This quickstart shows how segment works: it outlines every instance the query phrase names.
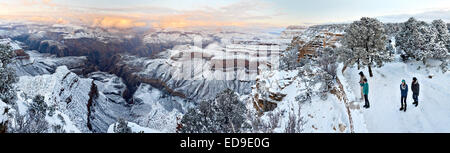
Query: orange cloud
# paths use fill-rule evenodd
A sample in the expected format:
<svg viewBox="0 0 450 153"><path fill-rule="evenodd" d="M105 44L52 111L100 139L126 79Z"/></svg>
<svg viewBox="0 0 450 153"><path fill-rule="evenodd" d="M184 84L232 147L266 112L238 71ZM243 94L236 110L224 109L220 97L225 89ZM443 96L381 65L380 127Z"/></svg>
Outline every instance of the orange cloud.
<svg viewBox="0 0 450 153"><path fill-rule="evenodd" d="M98 26L106 28L123 28L142 27L147 25L147 23L133 20L134 19L129 19L121 17L103 17L99 18L95 18L92 25L94 26Z"/></svg>
<svg viewBox="0 0 450 153"><path fill-rule="evenodd" d="M47 6L51 6L52 7L56 5L51 1L53 0L21 0L20 2L24 5L29 6L36 5L40 5L42 4Z"/></svg>
<svg viewBox="0 0 450 153"><path fill-rule="evenodd" d="M141 7L105 8L77 7L69 7L70 5L55 1L49 0L20 0L24 6L20 5L13 5L17 8L9 11L6 6L0 6L0 18L9 18L13 20L28 20L38 22L66 24L79 24L97 27L128 29L126 28L151 26L155 28L175 28L198 27L243 26L249 26L266 25L270 18L265 16L265 14L251 13L263 7L261 5L248 2L235 4L228 7L218 8L207 8L199 10L177 10L168 8L150 7L145 6ZM54 6L50 10L49 6Z"/></svg>
<svg viewBox="0 0 450 153"><path fill-rule="evenodd" d="M56 23L54 22L58 21L52 18L46 17L36 16L32 16L34 17L27 17L26 19L30 21L38 22L51 23Z"/></svg>
<svg viewBox="0 0 450 153"><path fill-rule="evenodd" d="M153 27L158 28L183 28L188 27L207 26L245 26L246 24L247 23L241 22L234 22L230 21L228 22L224 21L210 20L193 20L189 19L189 16L183 15L179 15L177 16L168 16L162 17L156 22L152 24Z"/></svg>
<svg viewBox="0 0 450 153"><path fill-rule="evenodd" d="M56 23L61 24L67 24L70 22L62 18L58 18L56 21Z"/></svg>

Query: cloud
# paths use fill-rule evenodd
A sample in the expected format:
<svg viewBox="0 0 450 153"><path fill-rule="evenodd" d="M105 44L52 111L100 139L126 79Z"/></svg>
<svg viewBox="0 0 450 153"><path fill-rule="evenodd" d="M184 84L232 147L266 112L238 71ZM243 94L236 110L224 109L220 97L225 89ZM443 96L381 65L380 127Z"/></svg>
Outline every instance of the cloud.
<svg viewBox="0 0 450 153"><path fill-rule="evenodd" d="M247 26L256 25L260 26L262 22L263 23L267 23L267 25L270 25L268 21L273 18L274 14L267 13L263 10L270 10L270 4L261 1L251 0L244 0L228 5L217 8L205 7L201 9L184 11L176 11L176 14L168 14L160 16L153 25L154 27L167 28L181 28L185 27L206 26Z"/></svg>
<svg viewBox="0 0 450 153"><path fill-rule="evenodd" d="M393 15L389 15L377 17L380 21L385 22L404 22L408 20L408 18L413 17L417 18L418 20L422 20L428 22L433 22L431 21L437 19L441 19L445 22L450 22L450 10L442 9L438 9L436 10L432 10L424 12L419 13L401 14Z"/></svg>
<svg viewBox="0 0 450 153"><path fill-rule="evenodd" d="M196 27L201 27L222 26L243 26L247 25L246 23L237 21L224 21L214 20L206 19L208 20L202 19L197 19L191 20L192 16L188 15L173 15L171 16L164 16L159 19L152 24L153 27L158 28L175 28Z"/></svg>
<svg viewBox="0 0 450 153"><path fill-rule="evenodd" d="M21 0L24 6L34 7L41 6L34 9L21 8L20 11L11 12L7 12L7 16L39 22L72 23L109 28L119 28L123 29L137 27L151 26L157 28L174 28L197 27L226 26L260 26L264 24L270 25L270 21L276 14L269 11L270 7L270 3L254 0L243 0L227 5L215 7L208 6L200 7L196 9L187 10L183 10L158 6L140 6L108 7L96 6L92 7L80 6L59 3L51 0ZM52 10L47 8L52 6Z"/></svg>
<svg viewBox="0 0 450 153"><path fill-rule="evenodd" d="M56 6L55 2L54 4L52 0L20 0L20 3L23 5L28 6L32 6L41 5L53 7Z"/></svg>
<svg viewBox="0 0 450 153"><path fill-rule="evenodd" d="M133 19L126 18L120 17L103 17L101 18L97 18L93 20L92 26L95 26L107 28L119 28L123 29L135 27L142 27L147 25L147 23L133 20Z"/></svg>

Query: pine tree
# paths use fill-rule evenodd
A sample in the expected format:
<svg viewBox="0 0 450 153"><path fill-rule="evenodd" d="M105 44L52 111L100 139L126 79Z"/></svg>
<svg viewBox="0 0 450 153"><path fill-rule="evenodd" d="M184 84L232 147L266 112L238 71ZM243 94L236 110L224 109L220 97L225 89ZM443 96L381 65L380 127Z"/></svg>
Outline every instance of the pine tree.
<svg viewBox="0 0 450 153"><path fill-rule="evenodd" d="M16 81L16 78L14 70L13 70L7 66L12 62L12 58L15 56L9 45L0 45L0 99L7 103L11 103L13 100L15 96L13 85Z"/></svg>
<svg viewBox="0 0 450 153"><path fill-rule="evenodd" d="M331 75L333 79L335 78L336 74L337 65L336 52L333 48L327 47L323 49L318 53L320 54L317 60L322 69L330 75Z"/></svg>
<svg viewBox="0 0 450 153"><path fill-rule="evenodd" d="M17 111L15 115L14 116L14 122L9 122L8 128L9 127L8 132L15 133L45 133L49 132L49 123L45 120L45 116L41 113L29 110L28 110L26 114L22 115Z"/></svg>
<svg viewBox="0 0 450 153"><path fill-rule="evenodd" d="M236 133L240 132L241 127L245 120L244 115L246 112L246 108L243 102L240 101L238 95L234 93L234 91L230 89L226 89L226 90L216 96L215 101L215 105L213 105L215 108L215 119L217 122L218 120L222 130L219 131L226 133Z"/></svg>
<svg viewBox="0 0 450 153"><path fill-rule="evenodd" d="M444 44L447 50L450 50L450 34L447 25L443 20L439 19L440 20L435 20L432 22L432 26L437 30L437 35L436 42Z"/></svg>
<svg viewBox="0 0 450 153"><path fill-rule="evenodd" d="M33 111L35 113L39 113L45 116L46 114L46 110L47 112L48 107L44 100L45 98L44 96L40 95L36 95L33 99L33 103L31 103L29 107L29 111Z"/></svg>
<svg viewBox="0 0 450 153"><path fill-rule="evenodd" d="M447 70L448 61L450 57L449 55L450 47L450 36L449 31L447 25L444 21L440 20L435 20L431 23L434 28L436 33L436 37L435 42L433 48L433 58L438 59L442 61L441 67L443 71L444 72L448 71Z"/></svg>
<svg viewBox="0 0 450 153"><path fill-rule="evenodd" d="M448 43L448 30L446 30L446 24L439 20L436 20L430 25L423 21L418 21L414 18L410 18L409 20L402 25L402 30L396 38L398 47L405 52L405 58L413 58L426 64L426 60L432 58L442 59L442 57L446 57L448 51L447 47Z"/></svg>
<svg viewBox="0 0 450 153"><path fill-rule="evenodd" d="M347 50L340 49L339 56L349 57L345 59L341 58L342 61L347 64L346 66L350 65L357 64L359 69L362 66L368 66L370 76L372 77L373 75L371 67L374 66L382 66L384 62L389 61L393 58L390 57L385 45L387 37L385 33L384 26L381 22L373 18L364 17L358 21L354 21L345 31L345 35L343 41L345 47L351 50L351 53Z"/></svg>
<svg viewBox="0 0 450 153"><path fill-rule="evenodd" d="M295 37L291 42L290 46L283 52L282 53L280 59L280 69L285 70L293 70L300 66L301 66L302 63L299 63L298 60L298 55L299 53L298 48L299 48L301 43L299 42L301 41L300 37Z"/></svg>
<svg viewBox="0 0 450 153"><path fill-rule="evenodd" d="M44 96L38 95L33 98L33 103L31 103L25 115L21 115L19 111L18 110L14 116L14 122L10 122L10 125L7 126L10 127L9 132L16 133L45 133L49 132L50 128L49 123L46 121L45 116L46 118L47 105L44 100Z"/></svg>
<svg viewBox="0 0 450 153"><path fill-rule="evenodd" d="M117 133L132 133L132 131L130 127L128 127L128 122L125 120L121 118L118 121L117 126L115 123L114 128L114 132Z"/></svg>

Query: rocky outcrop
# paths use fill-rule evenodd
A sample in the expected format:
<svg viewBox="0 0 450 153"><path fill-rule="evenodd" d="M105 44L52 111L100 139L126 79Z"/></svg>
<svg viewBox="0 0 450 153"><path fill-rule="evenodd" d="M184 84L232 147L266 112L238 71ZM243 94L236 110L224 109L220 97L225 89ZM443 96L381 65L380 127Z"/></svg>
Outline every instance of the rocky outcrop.
<svg viewBox="0 0 450 153"><path fill-rule="evenodd" d="M114 57L116 61L114 66L109 70L110 73L114 73L121 77L128 86L130 93L134 93L139 85L143 83L149 84L156 88L164 90L172 95L188 99L194 101L199 101L212 98L218 93L228 88L233 90L241 94L247 94L251 92L250 86L255 83L253 81L231 80L223 80L191 79L193 80L185 79L177 79L170 73L173 71L174 67L167 62L167 57L163 56L153 59L149 58L124 55L119 55ZM129 94L126 98L131 98Z"/></svg>
<svg viewBox="0 0 450 153"><path fill-rule="evenodd" d="M138 88L133 96L133 101L135 102L132 106L130 111L131 115L130 121L138 124L141 126L147 127L158 130L158 131L174 133L176 131L177 121L177 117L179 118L192 106L193 106L191 102L179 97L171 95L164 91L158 89L148 84L142 83Z"/></svg>
<svg viewBox="0 0 450 153"><path fill-rule="evenodd" d="M89 98L88 102L86 108L87 106L87 125L88 129L92 131L93 130L92 127L91 118L94 119L92 116L92 109L94 101L96 101L98 97L99 94L98 91L96 84L92 81L91 86L91 88L88 94Z"/></svg>
<svg viewBox="0 0 450 153"><path fill-rule="evenodd" d="M67 67L63 66L56 69L55 73L36 76L22 76L16 84L16 88L21 92L26 93L28 97L33 97L39 94L44 96L46 103L50 106L56 106L57 109L67 115L77 128L82 132L106 132L108 127L118 119L116 118L123 118L128 117L129 108L126 106L112 102L103 93L98 86L93 79L87 78L81 78L77 75L69 71Z"/></svg>
<svg viewBox="0 0 450 153"><path fill-rule="evenodd" d="M39 53L35 51L26 51L18 56L15 61L9 65L16 71L16 76L35 76L45 74L50 74L55 73L57 67L62 66L67 66L69 70L78 74L81 74L83 70L87 66L88 62L86 57L59 57L59 58L54 55L46 54Z"/></svg>
<svg viewBox="0 0 450 153"><path fill-rule="evenodd" d="M61 43L57 41L49 40L44 40L42 41L41 41L39 46L37 49L39 52L44 53L48 53L56 55L59 57L63 57L65 55L69 54L69 50L66 46Z"/></svg>

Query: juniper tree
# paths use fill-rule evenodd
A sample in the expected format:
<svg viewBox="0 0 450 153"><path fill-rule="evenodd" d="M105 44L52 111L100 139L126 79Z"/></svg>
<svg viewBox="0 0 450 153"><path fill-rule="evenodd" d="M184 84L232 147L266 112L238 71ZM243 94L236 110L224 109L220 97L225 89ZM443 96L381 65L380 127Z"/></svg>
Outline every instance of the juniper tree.
<svg viewBox="0 0 450 153"><path fill-rule="evenodd" d="M301 40L300 37L295 37L291 42L290 46L283 52L282 53L280 59L280 69L285 70L293 70L300 66L302 64L298 62L299 51L298 50L301 44Z"/></svg>
<svg viewBox="0 0 450 153"><path fill-rule="evenodd" d="M33 103L31 103L29 107L29 111L34 111L32 112L43 114L41 115L46 115L46 110L47 112L48 107L44 100L45 98L44 96L40 95L36 95L33 99Z"/></svg>
<svg viewBox="0 0 450 153"><path fill-rule="evenodd" d="M436 29L437 35L436 42L443 43L448 51L449 49L450 51L450 36L449 31L447 25L443 20L439 19L440 20L435 20L432 22L432 26Z"/></svg>
<svg viewBox="0 0 450 153"><path fill-rule="evenodd" d="M44 96L38 95L33 98L33 101L28 108L27 112L23 116L18 110L14 116L14 122L11 122L9 126L10 128L10 132L17 133L44 133L49 132L50 127L48 122L47 122L45 118L46 116L47 106L44 100Z"/></svg>
<svg viewBox="0 0 450 153"><path fill-rule="evenodd" d="M445 24L441 23L443 21L435 20L432 25L430 25L423 21L418 21L414 18L411 18L403 24L402 30L396 38L397 42L397 46L404 51L405 58L413 58L426 64L426 60L430 58L439 58L444 57L447 53L446 42L445 40L448 34L447 30L442 30L445 28Z"/></svg>
<svg viewBox="0 0 450 153"><path fill-rule="evenodd" d="M317 60L321 68L330 75L331 75L333 79L335 78L336 74L337 65L336 52L333 48L327 47L323 49L318 53L320 54Z"/></svg>
<svg viewBox="0 0 450 153"><path fill-rule="evenodd" d="M15 96L13 85L16 81L16 78L14 70L13 70L7 66L12 62L12 58L14 57L14 53L9 45L1 45L0 43L0 99L7 103L11 103Z"/></svg>
<svg viewBox="0 0 450 153"><path fill-rule="evenodd" d="M201 102L198 106L194 108L189 110L183 117L181 121L182 127L179 132L186 133L237 133L241 132L243 125L244 127L245 121L246 108L244 103L239 100L238 95L234 93L231 89L226 89L226 90L218 94L215 99L211 100L205 100Z"/></svg>
<svg viewBox="0 0 450 153"><path fill-rule="evenodd" d="M436 40L433 49L433 58L440 59L442 62L441 67L444 73L445 72L447 71L449 57L450 57L448 53L449 53L450 49L450 36L449 31L447 25L444 21L440 20L435 20L432 22L432 26L435 28L436 34Z"/></svg>
<svg viewBox="0 0 450 153"><path fill-rule="evenodd" d="M216 111L215 112L214 120L218 121L220 125L222 130L220 130L221 132L228 133L236 133L240 132L241 127L244 122L245 118L244 115L246 112L246 108L243 102L240 101L238 96L234 91L230 89L226 89L226 90L216 96L214 106Z"/></svg>
<svg viewBox="0 0 450 153"><path fill-rule="evenodd" d="M41 113L29 110L25 113L27 114L21 115L18 110L14 116L14 122L8 122L11 123L7 126L9 127L8 132L15 133L45 133L49 132L49 123L45 120L45 116Z"/></svg>
<svg viewBox="0 0 450 153"><path fill-rule="evenodd" d="M384 62L391 60L391 59L385 45L387 37L385 33L384 26L381 22L374 18L363 17L360 21L355 21L346 29L343 41L343 45L347 48L351 50L351 53L341 49L339 55L348 57L347 59L343 59L343 62L348 64L344 66L352 65L356 63L358 67L358 69L362 66L367 66L371 77L373 76L372 70L372 66L382 66ZM348 55L342 55L344 54L350 54Z"/></svg>
<svg viewBox="0 0 450 153"><path fill-rule="evenodd" d="M198 111L198 109L192 108L193 109L189 109L187 113L182 117L181 122L182 127L179 130L179 132L184 133L205 133L207 132L205 128L208 126L209 122L205 121L210 117ZM208 103L206 102L202 101L201 103Z"/></svg>
<svg viewBox="0 0 450 153"><path fill-rule="evenodd" d="M121 118L118 121L117 126L115 123L114 128L114 132L117 133L132 133L132 131L130 127L128 126L128 122L125 120Z"/></svg>

